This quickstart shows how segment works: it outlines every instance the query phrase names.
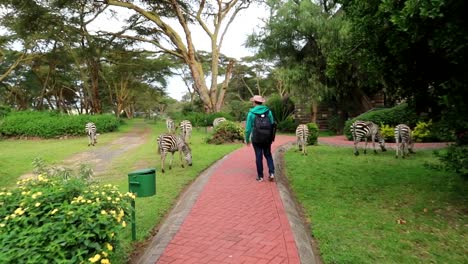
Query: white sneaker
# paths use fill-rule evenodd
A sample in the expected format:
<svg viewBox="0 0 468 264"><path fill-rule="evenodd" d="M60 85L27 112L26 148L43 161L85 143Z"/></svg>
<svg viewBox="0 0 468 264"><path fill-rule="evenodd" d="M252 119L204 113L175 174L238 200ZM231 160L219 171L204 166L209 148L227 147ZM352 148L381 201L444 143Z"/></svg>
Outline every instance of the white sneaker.
<svg viewBox="0 0 468 264"><path fill-rule="evenodd" d="M259 182L263 182L263 177L257 177L256 181L257 180Z"/></svg>
<svg viewBox="0 0 468 264"><path fill-rule="evenodd" d="M273 181L275 177L273 173L271 175L270 173L269 180L272 181Z"/></svg>

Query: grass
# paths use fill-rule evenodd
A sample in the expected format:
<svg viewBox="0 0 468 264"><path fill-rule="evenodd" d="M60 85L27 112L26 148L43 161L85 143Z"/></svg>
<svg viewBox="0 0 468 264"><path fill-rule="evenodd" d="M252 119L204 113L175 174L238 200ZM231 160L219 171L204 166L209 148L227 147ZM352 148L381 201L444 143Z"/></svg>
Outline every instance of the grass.
<svg viewBox="0 0 468 264"><path fill-rule="evenodd" d="M351 148L339 148L327 146L308 146L308 156L303 157L295 150L288 151L285 157L288 178L292 189L304 209L307 219L311 225L312 235L319 245L320 255L325 263L468 263L468 237L467 232L468 220L467 215L468 205L467 200L468 183L455 174L428 169L423 164L427 162L437 162L430 151L419 151L408 159L395 159L392 152L354 156Z"/></svg>
<svg viewBox="0 0 468 264"><path fill-rule="evenodd" d="M42 158L47 164L52 165L56 164L68 157L74 154L88 150L88 138L85 136L64 140L58 139L36 140L4 140L0 141L0 170L0 187L12 187L16 182L18 177L33 170L32 162L36 158ZM98 145L104 145L119 137L129 130L132 126L134 121L130 120L125 125L121 126L117 132L103 134L98 137Z"/></svg>

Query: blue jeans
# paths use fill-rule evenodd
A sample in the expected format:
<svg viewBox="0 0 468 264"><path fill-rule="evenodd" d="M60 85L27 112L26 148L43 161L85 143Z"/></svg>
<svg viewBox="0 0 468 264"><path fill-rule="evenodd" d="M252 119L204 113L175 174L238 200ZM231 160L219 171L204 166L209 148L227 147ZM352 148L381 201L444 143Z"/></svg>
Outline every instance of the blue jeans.
<svg viewBox="0 0 468 264"><path fill-rule="evenodd" d="M271 145L270 143L264 144L260 144L252 143L255 153L256 161L257 175L259 178L263 178L263 156L265 156L267 163L269 171L269 174L273 174L275 173L275 169L273 160L271 152Z"/></svg>

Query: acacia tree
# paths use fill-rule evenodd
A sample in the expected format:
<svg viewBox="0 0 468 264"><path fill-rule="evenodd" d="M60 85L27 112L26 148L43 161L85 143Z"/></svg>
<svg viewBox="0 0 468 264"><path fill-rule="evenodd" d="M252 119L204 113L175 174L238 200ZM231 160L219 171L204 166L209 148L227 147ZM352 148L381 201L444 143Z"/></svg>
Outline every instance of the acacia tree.
<svg viewBox="0 0 468 264"><path fill-rule="evenodd" d="M194 88L204 105L206 112L218 112L222 106L231 73L226 71L224 85L218 86L220 50L225 36L230 26L240 11L249 7L251 1L247 0L213 1L179 1L175 0L153 1L142 1L138 4L132 2L112 0L107 0L103 3L113 6L121 7L133 10L136 14L128 20L141 22L141 27L135 27L136 35L117 34L122 37L153 44L160 51L173 55L186 63L189 69L194 82ZM202 64L197 55L196 43L190 28L193 24L201 28L208 38L211 46L210 86L205 75ZM227 68L231 70L234 61L230 61ZM177 26L170 21L177 21Z"/></svg>

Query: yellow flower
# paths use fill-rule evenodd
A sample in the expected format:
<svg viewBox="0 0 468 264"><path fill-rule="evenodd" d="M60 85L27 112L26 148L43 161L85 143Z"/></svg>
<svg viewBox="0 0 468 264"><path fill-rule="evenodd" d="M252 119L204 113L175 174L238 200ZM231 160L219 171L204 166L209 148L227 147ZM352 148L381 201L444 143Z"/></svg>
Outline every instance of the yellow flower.
<svg viewBox="0 0 468 264"><path fill-rule="evenodd" d="M102 253L103 257L107 257L108 255L108 253L104 251Z"/></svg>
<svg viewBox="0 0 468 264"><path fill-rule="evenodd" d="M101 214L103 215L107 215L107 212L105 210L101 210Z"/></svg>
<svg viewBox="0 0 468 264"><path fill-rule="evenodd" d="M101 262L101 264L110 264L110 261L107 259L102 259Z"/></svg>
<svg viewBox="0 0 468 264"><path fill-rule="evenodd" d="M106 243L106 246L109 251L112 251L113 250L113 246L109 243Z"/></svg>
<svg viewBox="0 0 468 264"><path fill-rule="evenodd" d="M87 259L92 263L94 263L101 259L101 255L99 254L97 254L92 258Z"/></svg>
<svg viewBox="0 0 468 264"><path fill-rule="evenodd" d="M58 210L56 207L52 212L51 210L51 213L52 215L56 213Z"/></svg>
<svg viewBox="0 0 468 264"><path fill-rule="evenodd" d="M20 207L18 208L13 212L17 215L23 215L25 211L26 210L24 210Z"/></svg>
<svg viewBox="0 0 468 264"><path fill-rule="evenodd" d="M35 203L35 207L39 207L41 204L42 203L39 202Z"/></svg>
<svg viewBox="0 0 468 264"><path fill-rule="evenodd" d="M6 224L2 223L1 222L0 227L5 227L5 225Z"/></svg>
<svg viewBox="0 0 468 264"><path fill-rule="evenodd" d="M125 228L127 225L125 221L122 221L122 226Z"/></svg>

